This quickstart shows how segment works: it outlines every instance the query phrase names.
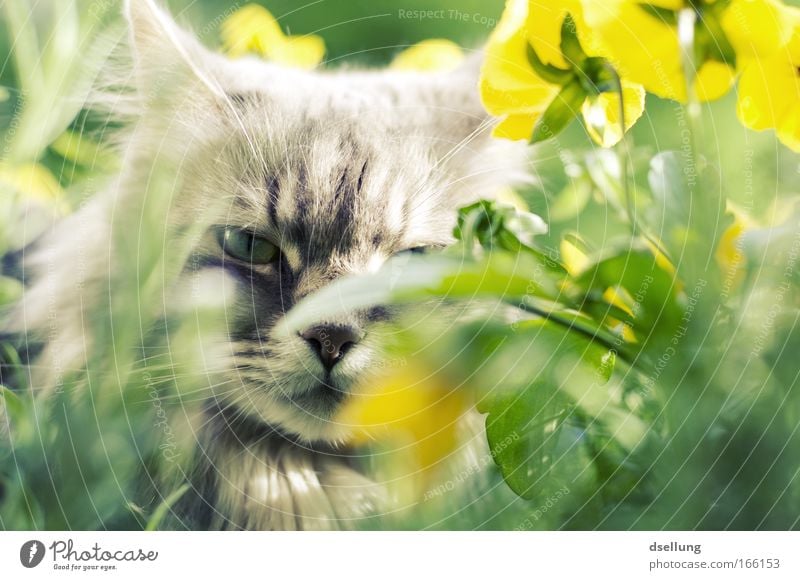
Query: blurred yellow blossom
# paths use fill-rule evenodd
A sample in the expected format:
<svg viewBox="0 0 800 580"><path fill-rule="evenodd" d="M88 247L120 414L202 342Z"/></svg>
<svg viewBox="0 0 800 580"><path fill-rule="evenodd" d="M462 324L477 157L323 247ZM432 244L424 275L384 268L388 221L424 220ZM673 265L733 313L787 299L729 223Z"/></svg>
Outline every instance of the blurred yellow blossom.
<svg viewBox="0 0 800 580"><path fill-rule="evenodd" d="M635 313L632 308L635 304L634 300L626 290L620 286L614 286L606 289L603 294L604 300L610 305L620 309L632 318L635 318ZM612 316L608 316L605 323L613 330L617 331L625 342L630 343L637 343L638 339L630 324L628 324Z"/></svg>
<svg viewBox="0 0 800 580"><path fill-rule="evenodd" d="M304 35L288 36L284 34L278 22L268 10L256 4L247 4L226 18L221 27L221 37L224 51L234 58L250 53L259 55L268 60L289 66L311 69L319 65L325 55L325 45L323 39L316 35Z"/></svg>
<svg viewBox="0 0 800 580"><path fill-rule="evenodd" d="M589 264L590 260L586 253L578 246L579 241L575 237L567 238L566 237L561 240L559 249L562 262L569 274L574 277L579 276Z"/></svg>
<svg viewBox="0 0 800 580"><path fill-rule="evenodd" d="M420 42L400 52L392 61L391 68L398 70L437 71L446 71L454 69L460 65L464 58L463 52L459 45L447 39L429 39Z"/></svg>
<svg viewBox="0 0 800 580"><path fill-rule="evenodd" d="M603 92L598 95L586 99L582 106L582 112L587 130L594 141L605 147L611 147L620 141L623 135L620 119L620 96L615 92ZM624 105L625 129L628 130L641 115L644 109L646 93L643 87L639 84L622 81L622 101Z"/></svg>
<svg viewBox="0 0 800 580"><path fill-rule="evenodd" d="M390 371L365 392L353 395L337 418L338 422L353 429L350 443L358 445L374 442L384 449L392 465L402 465L406 475L417 474L425 476L442 460L455 451L458 443L458 420L471 406L471 400L463 390L455 388L442 373L430 369L415 360L408 364Z"/></svg>
<svg viewBox="0 0 800 580"><path fill-rule="evenodd" d="M737 113L742 123L749 128L756 130L774 129L780 141L795 151L800 151L800 11L791 10L795 25L793 35L787 45L768 58L751 61L743 70L739 84Z"/></svg>
<svg viewBox="0 0 800 580"><path fill-rule="evenodd" d="M746 258L740 243L741 236L747 231L757 228L758 224L740 208L729 201L727 205L728 212L733 215L734 221L723 233L719 241L715 254L715 259L721 270L722 276L728 291L739 286L745 275Z"/></svg>
<svg viewBox="0 0 800 580"><path fill-rule="evenodd" d="M500 21L489 39L480 84L482 101L488 113L502 118L494 132L496 136L512 139L537 139L537 131L546 138L558 132L568 120L582 113L590 136L602 146L612 146L622 138L619 98L600 53L591 50L596 44L591 41L582 22L580 3L576 0L565 0L557 2L542 2L523 0L509 0ZM625 128L629 128L641 116L644 106L644 89L622 79L625 98ZM570 36L564 39L566 29Z"/></svg>
<svg viewBox="0 0 800 580"><path fill-rule="evenodd" d="M729 2L674 0L643 2L636 0L581 0L583 21L591 33L592 49L605 52L626 79L640 83L649 91L659 96L684 102L687 98L683 65L677 27L677 12L684 8L696 10L699 15L695 29L695 52L699 57L693 87L700 101L715 100L726 94L734 82L736 73L733 63L772 54L788 36L788 30L782 6L777 0L733 0Z"/></svg>
<svg viewBox="0 0 800 580"><path fill-rule="evenodd" d="M662 270L673 276L677 273L675 267L668 257L661 251L657 245L648 239L643 240L654 256L656 265ZM676 281L676 285L681 282Z"/></svg>

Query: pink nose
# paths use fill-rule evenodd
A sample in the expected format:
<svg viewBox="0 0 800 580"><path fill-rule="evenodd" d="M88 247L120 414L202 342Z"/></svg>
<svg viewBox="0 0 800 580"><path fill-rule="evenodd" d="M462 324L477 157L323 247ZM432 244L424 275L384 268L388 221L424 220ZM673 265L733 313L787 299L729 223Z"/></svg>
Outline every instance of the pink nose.
<svg viewBox="0 0 800 580"><path fill-rule="evenodd" d="M322 325L308 329L299 335L307 341L327 370L331 370L336 363L340 361L351 348L363 338L363 334L354 327L346 325Z"/></svg>

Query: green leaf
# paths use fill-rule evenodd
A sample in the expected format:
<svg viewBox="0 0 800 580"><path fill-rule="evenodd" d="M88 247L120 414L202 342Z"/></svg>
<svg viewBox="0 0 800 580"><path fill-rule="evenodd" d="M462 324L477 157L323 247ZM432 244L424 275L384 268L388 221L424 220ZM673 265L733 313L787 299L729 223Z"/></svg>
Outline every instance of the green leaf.
<svg viewBox="0 0 800 580"><path fill-rule="evenodd" d="M514 252L525 252L533 255L552 272L562 276L566 273L565 269L536 246L535 237L548 231L547 225L538 215L522 211L509 204L487 200L481 200L459 210L457 225L453 233L455 238L463 241L466 249L471 250L477 241L484 250L490 251L502 249Z"/></svg>
<svg viewBox="0 0 800 580"><path fill-rule="evenodd" d="M562 23L560 47L562 54L566 62L573 67L580 68L586 56L580 44L578 37L576 24L571 15L567 13Z"/></svg>
<svg viewBox="0 0 800 580"><path fill-rule="evenodd" d="M675 11L656 5L645 3L639 3L639 7L649 15L658 20L658 21L670 26L677 26L677 16Z"/></svg>
<svg viewBox="0 0 800 580"><path fill-rule="evenodd" d="M707 16L701 19L698 19L695 30L695 52L696 62L703 63L709 60L713 60L727 64L733 68L736 67L737 60L735 51L722 27L721 27L717 18Z"/></svg>
<svg viewBox="0 0 800 580"><path fill-rule="evenodd" d="M619 159L615 152L600 148L586 155L586 169L597 191L605 201L621 214L625 215L624 202L624 195L621 184L621 173Z"/></svg>
<svg viewBox="0 0 800 580"><path fill-rule="evenodd" d="M648 179L654 203L650 215L650 230L658 232L667 250L674 260L683 280L690 284L703 277L708 277L708 271L715 267L714 252L724 231L732 222L732 217L726 214L726 203L717 169L707 164L703 159L693 160L675 151L668 151L657 154L651 161Z"/></svg>
<svg viewBox="0 0 800 580"><path fill-rule="evenodd" d="M481 200L459 210L457 225L454 231L455 238L466 241L469 248L469 239L478 241L484 247L490 250L500 245L499 236L505 230L526 246L532 246L534 237L548 232L547 224L538 215L518 209L511 204L488 200Z"/></svg>
<svg viewBox="0 0 800 580"><path fill-rule="evenodd" d="M23 402L15 392L0 384L0 407L5 410L9 419L12 421L19 419L25 414L25 406ZM0 413L0 420L2 420L2 413Z"/></svg>
<svg viewBox="0 0 800 580"><path fill-rule="evenodd" d="M583 62L578 74L578 78L588 95L594 96L604 92L611 92L618 93L617 79L614 70L606 59L598 57L587 57Z"/></svg>
<svg viewBox="0 0 800 580"><path fill-rule="evenodd" d="M544 270L545 266L533 253L491 252L478 261L466 260L463 255L444 254L428 256L398 257L387 262L381 270L371 274L345 277L306 298L283 319L278 333L290 334L317 322L322 317L332 317L359 309L388 304L416 302L433 298L449 300L463 300L513 298L519 300L527 296L536 296L556 301L561 292L558 278L548 276L536 276L535 272Z"/></svg>
<svg viewBox="0 0 800 580"><path fill-rule="evenodd" d="M606 288L620 287L625 289L633 300L634 331L648 333L655 331L662 333L671 333L678 325L684 309L678 304L678 284L673 275L660 268L652 251L644 245L638 244L625 248L610 248L597 257L594 263L584 270L574 282L583 292L585 301L599 300Z"/></svg>
<svg viewBox="0 0 800 580"><path fill-rule="evenodd" d="M558 85L566 85L574 76L573 71L561 69L552 65L546 64L539 58L538 54L533 46L528 43L527 50L528 62L538 76L547 82Z"/></svg>
<svg viewBox="0 0 800 580"><path fill-rule="evenodd" d="M153 531L158 530L161 523L173 507L190 488L190 484L184 484L174 491L160 503L148 521L145 530L148 531Z"/></svg>
<svg viewBox="0 0 800 580"><path fill-rule="evenodd" d="M623 313L618 314L614 306L603 303L603 310L599 312L595 302L590 308L585 303L581 308L581 313L564 308L555 308L543 305L541 300L537 300L532 297L523 297L523 301L517 305L523 309L540 316L544 320L557 325L566 330L582 336L586 339L610 349L618 351L626 361L635 361L635 356L620 337L614 334L604 326L606 320L609 316L613 316L619 320L626 321L632 324L630 317ZM597 313L594 317L587 316L587 313Z"/></svg>
<svg viewBox="0 0 800 580"><path fill-rule="evenodd" d="M580 113L581 107L587 96L586 92L579 79L575 78L566 84L537 121L530 142L534 144L552 138L561 132Z"/></svg>
<svg viewBox="0 0 800 580"><path fill-rule="evenodd" d="M591 182L587 178L572 179L561 191L555 198L550 207L548 215L549 219L553 221L559 222L573 219L581 213L588 203L591 196L592 188Z"/></svg>
<svg viewBox="0 0 800 580"><path fill-rule="evenodd" d="M534 498L552 478L561 476L573 466L586 464L589 459L588 448L609 449L608 440L626 449L632 449L640 443L648 428L624 407L618 380L611 389L607 384L614 373L615 353L578 335L541 320L530 320L515 326L516 330L495 329L502 346L484 358L474 383L482 394L477 410L488 414L486 423L490 449L494 460L511 489L524 498ZM593 441L602 436L603 442Z"/></svg>
<svg viewBox="0 0 800 580"><path fill-rule="evenodd" d="M97 166L104 167L109 167L113 159L111 153L99 144L92 141L89 138L74 131L67 130L50 144L50 149L57 153L65 159L75 164L91 167Z"/></svg>
<svg viewBox="0 0 800 580"><path fill-rule="evenodd" d="M4 276L0 276L0 306L11 303L17 300L22 296L23 290L23 284L17 279Z"/></svg>

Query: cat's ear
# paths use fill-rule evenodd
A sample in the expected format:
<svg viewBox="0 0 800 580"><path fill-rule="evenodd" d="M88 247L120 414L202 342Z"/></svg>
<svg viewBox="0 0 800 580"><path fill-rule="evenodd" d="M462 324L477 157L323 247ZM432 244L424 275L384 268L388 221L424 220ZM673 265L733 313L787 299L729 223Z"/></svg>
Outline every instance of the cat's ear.
<svg viewBox="0 0 800 580"><path fill-rule="evenodd" d="M488 142L494 122L483 106L480 97L479 85L480 73L484 56L483 51L478 50L469 53L461 64L455 69L443 74L437 75L434 83L428 87L425 101L434 105L433 129L446 140L459 143L467 139L475 144Z"/></svg>
<svg viewBox="0 0 800 580"><path fill-rule="evenodd" d="M498 189L532 181L527 166L527 148L525 143L494 138L492 132L497 122L486 110L482 104L479 87L481 70L485 56L482 50L470 52L459 67L439 77L428 97L428 102L434 102L434 117L429 120L435 139L436 154L444 166L452 167L462 186L458 203L463 203L467 195L491 198Z"/></svg>
<svg viewBox="0 0 800 580"><path fill-rule="evenodd" d="M195 88L198 83L206 90L214 94L222 93L210 70L214 57L194 36L179 26L166 11L156 4L155 0L125 0L124 13L128 24L134 72L138 88L146 93L163 95L178 88Z"/></svg>

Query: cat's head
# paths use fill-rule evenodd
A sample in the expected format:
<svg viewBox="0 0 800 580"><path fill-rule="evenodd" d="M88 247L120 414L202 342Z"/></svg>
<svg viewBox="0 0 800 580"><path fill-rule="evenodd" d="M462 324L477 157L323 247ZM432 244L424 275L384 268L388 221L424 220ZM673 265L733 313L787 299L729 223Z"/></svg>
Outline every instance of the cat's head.
<svg viewBox="0 0 800 580"><path fill-rule="evenodd" d="M253 58L229 60L206 49L149 0L130 1L127 8L141 118L129 142L128 167L124 181L130 187L147 180L146 151L159 148L179 161L181 188L174 205L179 219L191 220L200 207L217 207L213 223L196 250L195 269L223 269L235 283L235 297L229 304L231 369L228 382L215 393L221 405L305 440L333 440L343 434L331 419L354 388L382 364L382 324L393 312L386 307L328 319L320 312L321 324L285 339L274 332L276 323L304 297L344 275L375 271L393 255L451 244L456 208L480 197L490 197L499 187L519 179L523 149L490 138L492 123L480 105L477 88L480 55L469 56L462 67L447 73L346 70L310 72L286 68Z"/></svg>

